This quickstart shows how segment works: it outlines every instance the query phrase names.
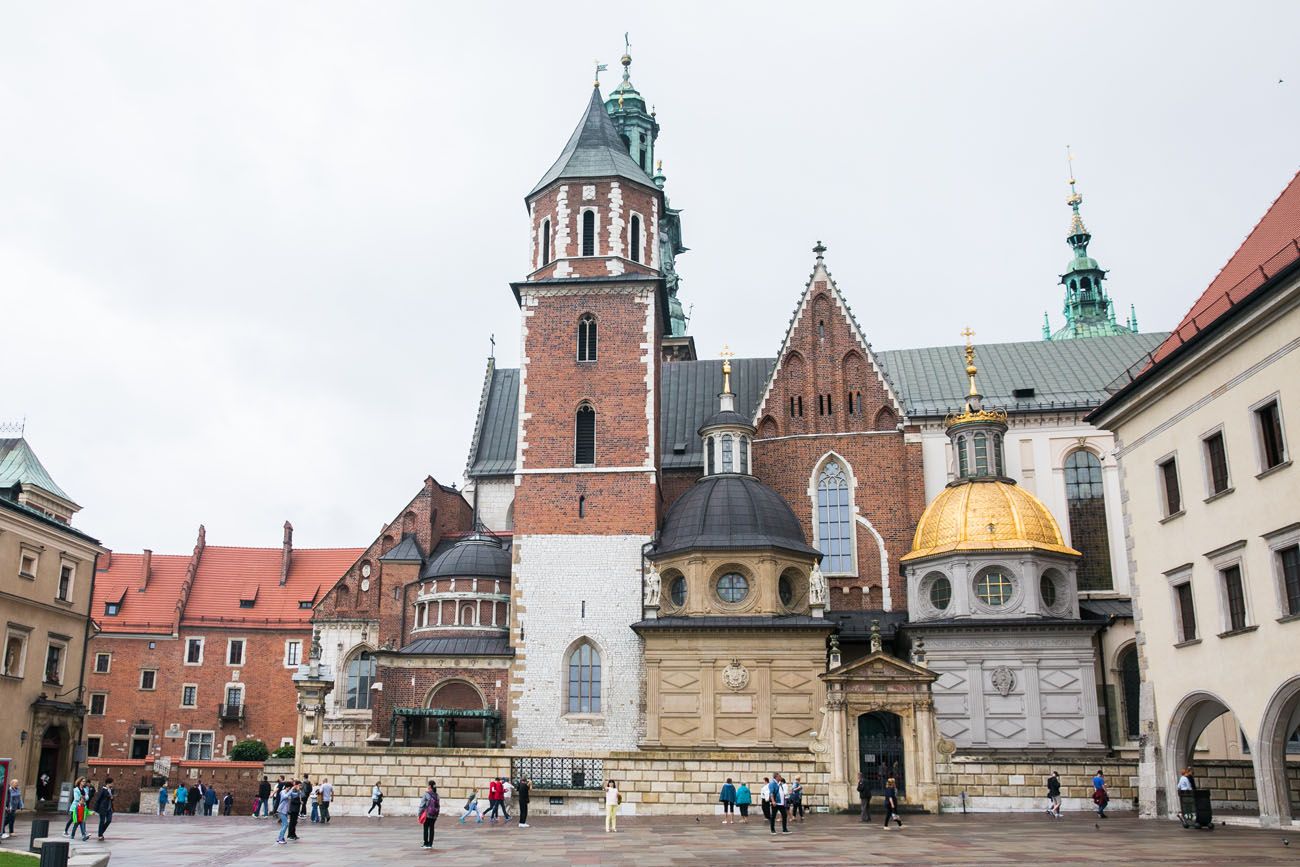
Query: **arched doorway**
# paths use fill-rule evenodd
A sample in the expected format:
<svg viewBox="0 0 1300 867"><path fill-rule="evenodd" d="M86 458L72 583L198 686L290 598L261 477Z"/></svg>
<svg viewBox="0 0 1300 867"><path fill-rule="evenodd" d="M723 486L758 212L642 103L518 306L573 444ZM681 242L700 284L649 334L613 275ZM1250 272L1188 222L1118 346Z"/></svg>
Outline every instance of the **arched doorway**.
<svg viewBox="0 0 1300 867"><path fill-rule="evenodd" d="M1177 785L1182 768L1194 764L1194 752L1197 744L1208 725L1216 719L1231 710L1221 698L1209 692L1196 692L1184 697L1170 717L1165 756L1165 772L1164 787L1166 795L1166 808L1171 814L1176 813L1179 807Z"/></svg>
<svg viewBox="0 0 1300 867"><path fill-rule="evenodd" d="M1260 784L1259 798L1261 819L1268 824L1292 821L1300 812L1300 800L1288 777L1288 768L1294 771L1300 763L1300 677L1295 677L1281 686L1270 699L1261 724L1257 765L1257 779Z"/></svg>
<svg viewBox="0 0 1300 867"><path fill-rule="evenodd" d="M60 782L59 777L63 766L62 755L65 743L64 733L61 727L54 725L49 725L42 734L37 770L36 786L37 800L42 801L54 800L58 794Z"/></svg>
<svg viewBox="0 0 1300 867"><path fill-rule="evenodd" d="M905 791L904 742L901 718L896 714L885 711L873 711L860 715L857 720L858 738L859 771L864 775L874 795L882 794L889 778L894 777L900 797Z"/></svg>
<svg viewBox="0 0 1300 867"><path fill-rule="evenodd" d="M486 719L480 718L453 718L431 721L431 727L425 733L425 737L441 746L453 747L462 746L479 746L484 744ZM464 680L449 680L438 684L431 693L426 705L430 710L455 710L480 711L486 708L484 699L476 687Z"/></svg>

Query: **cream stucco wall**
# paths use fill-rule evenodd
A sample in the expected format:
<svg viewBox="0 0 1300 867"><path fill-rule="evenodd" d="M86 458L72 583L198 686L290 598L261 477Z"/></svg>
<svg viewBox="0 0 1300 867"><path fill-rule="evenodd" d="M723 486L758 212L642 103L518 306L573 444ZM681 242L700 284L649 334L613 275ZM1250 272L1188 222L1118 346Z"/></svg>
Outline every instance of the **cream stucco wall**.
<svg viewBox="0 0 1300 867"><path fill-rule="evenodd" d="M1273 396L1278 397L1290 453L1300 446L1300 281L1294 281L1183 359L1174 362L1137 397L1102 414L1101 422L1116 432L1136 582L1135 597L1156 741L1166 755L1154 763L1150 787L1172 793L1178 757L1170 742L1199 698L1216 700L1235 714L1256 757L1271 734L1262 731L1270 704L1275 712L1286 697L1278 692L1300 687L1300 620L1287 618L1278 565L1268 536L1300 521L1295 497L1300 490L1300 469L1287 464L1263 473L1255 406ZM1231 493L1209 497L1203 436L1221 428L1226 445ZM1227 604L1218 570L1231 562L1241 565L1247 610L1247 629L1229 632ZM1173 584L1190 577L1198 630L1195 641L1180 641ZM1157 464L1175 456L1182 494L1182 511L1167 517ZM1288 813L1285 804L1269 804L1263 795L1260 809L1266 818ZM1196 729L1217 705L1205 703ZM1270 776L1257 760L1256 776Z"/></svg>

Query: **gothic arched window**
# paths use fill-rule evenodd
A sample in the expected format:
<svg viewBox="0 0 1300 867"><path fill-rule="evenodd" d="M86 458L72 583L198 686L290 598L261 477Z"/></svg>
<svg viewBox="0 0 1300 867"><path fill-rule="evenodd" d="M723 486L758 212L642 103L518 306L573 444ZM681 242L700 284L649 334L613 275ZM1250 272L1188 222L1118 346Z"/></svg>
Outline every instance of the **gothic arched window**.
<svg viewBox="0 0 1300 867"><path fill-rule="evenodd" d="M376 660L370 651L364 650L351 657L346 666L346 691L345 708L349 710L369 709L371 705L371 689L376 671Z"/></svg>
<svg viewBox="0 0 1300 867"><path fill-rule="evenodd" d="M601 662L599 652L590 642L583 640L569 654L567 663L568 673L568 688L567 703L568 713L601 713Z"/></svg>
<svg viewBox="0 0 1300 867"><path fill-rule="evenodd" d="M633 215L630 220L629 239L629 244L630 258L634 261L639 263L641 260L641 248L642 244L641 219L639 215Z"/></svg>
<svg viewBox="0 0 1300 867"><path fill-rule="evenodd" d="M551 260L551 223L549 218L543 221L541 227L541 267L549 264Z"/></svg>
<svg viewBox="0 0 1300 867"><path fill-rule="evenodd" d="M1064 464L1067 505L1072 547L1084 554L1078 569L1078 587L1080 591L1112 589L1113 583L1111 566L1101 463L1093 453L1083 448L1069 454Z"/></svg>
<svg viewBox="0 0 1300 867"><path fill-rule="evenodd" d="M592 314L585 314L579 318L577 341L577 360L581 362L593 362L597 360L597 322Z"/></svg>
<svg viewBox="0 0 1300 867"><path fill-rule="evenodd" d="M595 463L595 427L596 415L593 407L589 404L584 403L578 408L575 418L575 464L588 465Z"/></svg>
<svg viewBox="0 0 1300 867"><path fill-rule="evenodd" d="M832 459L825 464L819 475L817 485L817 512L818 546L825 556L822 562L824 571L831 574L853 573L853 552L852 511L848 477L840 463Z"/></svg>
<svg viewBox="0 0 1300 867"><path fill-rule="evenodd" d="M596 215L594 210L585 210L582 215L581 247L583 256L596 256Z"/></svg>

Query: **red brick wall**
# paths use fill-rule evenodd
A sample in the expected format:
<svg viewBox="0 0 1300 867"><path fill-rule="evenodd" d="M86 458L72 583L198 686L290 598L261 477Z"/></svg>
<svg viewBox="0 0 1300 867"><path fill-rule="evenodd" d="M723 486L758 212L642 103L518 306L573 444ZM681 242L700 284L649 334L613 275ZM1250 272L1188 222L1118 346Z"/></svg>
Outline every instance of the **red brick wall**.
<svg viewBox="0 0 1300 867"><path fill-rule="evenodd" d="M374 725L372 730L386 737L389 735L393 709L400 707L426 707L435 688L450 687L453 700L448 704L434 700L437 706L470 709L466 690L457 684L465 682L472 684L483 697L483 703L477 707L501 711L503 721L508 713L508 697L509 675L507 669L484 669L449 667L434 669L411 669L386 666L381 661L377 669L377 679L384 683L384 689L378 693L373 715ZM399 720L397 738L400 743L403 733L402 724ZM458 746L481 746L481 743L464 744Z"/></svg>
<svg viewBox="0 0 1300 867"><path fill-rule="evenodd" d="M525 469L574 467L575 414L582 401L588 401L596 411L596 467L645 466L648 442L658 462L658 430L648 431L646 408L647 365L653 365L656 385L660 379L658 346L646 353L646 301L629 294L602 293L599 287L581 295L546 296L530 307L523 355L527 358L523 433ZM579 472L524 476L515 496L515 527L518 534L578 533L603 535L652 533L657 519L658 490L647 474ZM577 320L587 312L597 317L598 349L596 362L576 361ZM657 335L663 328L656 306L654 328ZM579 497L583 497L583 517L579 518ZM654 407L658 413L658 388Z"/></svg>
<svg viewBox="0 0 1300 867"><path fill-rule="evenodd" d="M102 735L101 758L119 760L129 758L134 727L152 726L151 755L184 757L187 730L214 731L214 758L221 757L225 737L261 739L273 750L283 739L296 737L297 694L291 678L294 670L284 666L286 640L300 640L304 657L310 647L311 633L302 629L268 631L183 625L179 640L163 636L130 638L103 633L90 639L86 681L87 693L107 693L105 715L85 717L85 734ZM221 722L217 706L225 701L225 685L236 680L244 685L244 720ZM186 639L203 636L205 645L202 665L184 665ZM226 666L227 638L244 638L244 663L240 666ZM198 684L196 708L181 708L182 684ZM138 689L143 668L157 669L154 691ZM95 673L95 655L102 652L111 653L110 671L106 674ZM164 732L174 724L180 725L181 738L165 737Z"/></svg>
<svg viewBox="0 0 1300 867"><path fill-rule="evenodd" d="M233 793L234 801L232 815L249 815L252 811L252 804L264 770L261 762L178 762L171 765L167 778L169 797L174 797L175 786L183 780L187 787L200 781L215 788L220 802L227 792ZM115 811L132 812L156 813L159 788L152 761L125 761L90 759L86 776L98 787L108 778L114 779Z"/></svg>
<svg viewBox="0 0 1300 867"><path fill-rule="evenodd" d="M533 280L556 276L556 260L566 258L570 276L595 277L609 277L607 258L616 254L609 241L610 180L583 179L557 183L533 199L531 264L534 270L528 277ZM623 259L626 273L657 274L658 270L649 268L650 252L656 244L652 231L656 213L662 219L662 193L653 187L636 185L624 179L617 179L622 200L621 216L623 221L617 254ZM583 208L594 208L598 214L595 256L581 259L581 223ZM559 242L560 222L556 207L561 186L567 186L569 244L562 249ZM640 214L642 241L640 263L630 261L628 231L633 213ZM548 218L550 222L552 263L543 267L541 262L542 249L540 233L543 221ZM582 197L583 186L596 186L595 199L584 201Z"/></svg>

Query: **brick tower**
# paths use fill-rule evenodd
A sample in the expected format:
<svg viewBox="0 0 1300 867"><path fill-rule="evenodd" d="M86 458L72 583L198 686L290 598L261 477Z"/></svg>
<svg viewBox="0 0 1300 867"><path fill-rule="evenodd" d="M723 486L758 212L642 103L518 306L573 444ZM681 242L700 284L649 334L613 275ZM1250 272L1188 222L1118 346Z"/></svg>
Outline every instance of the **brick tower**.
<svg viewBox="0 0 1300 867"><path fill-rule="evenodd" d="M642 670L640 641L628 626L641 618L642 550L655 531L658 513L658 410L662 336L667 322L668 299L657 240L664 211L664 195L615 128L597 86L563 152L526 198L531 230L530 274L512 286L521 308L521 353L514 517L512 638L517 654L511 682L512 741L521 748L634 749L643 726L640 705Z"/></svg>

